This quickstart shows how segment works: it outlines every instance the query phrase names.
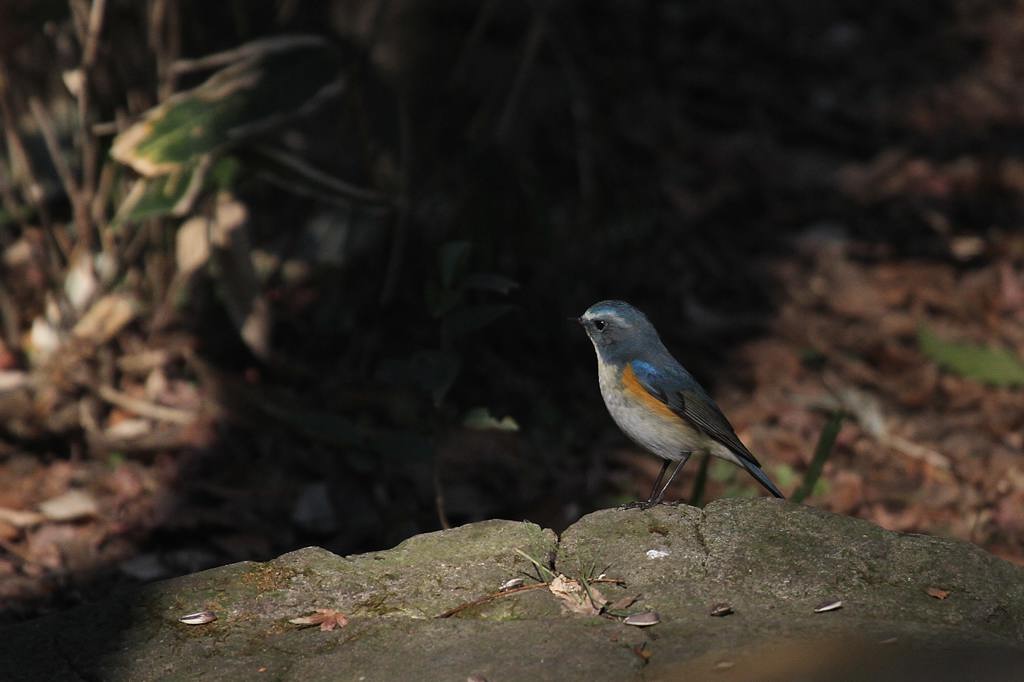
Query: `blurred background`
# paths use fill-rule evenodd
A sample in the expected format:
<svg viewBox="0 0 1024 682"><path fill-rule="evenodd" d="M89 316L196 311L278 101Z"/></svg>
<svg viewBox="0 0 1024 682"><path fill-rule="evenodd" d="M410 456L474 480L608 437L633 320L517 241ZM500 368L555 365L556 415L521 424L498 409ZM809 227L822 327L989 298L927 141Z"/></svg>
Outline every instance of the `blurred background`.
<svg viewBox="0 0 1024 682"><path fill-rule="evenodd" d="M645 497L661 463L619 434L600 400L592 347L571 318L601 298L624 298L646 311L675 355L706 385L773 479L793 499L895 529L962 538L1019 564L1024 556L1024 4L1008 0L776 1L456 0L225 0L3 0L0 14L0 621L24 619L99 596L114 588L316 544L343 554L390 547L413 534L487 518L525 519L560 530L588 511ZM692 503L764 492L736 467L697 459L669 495Z"/></svg>

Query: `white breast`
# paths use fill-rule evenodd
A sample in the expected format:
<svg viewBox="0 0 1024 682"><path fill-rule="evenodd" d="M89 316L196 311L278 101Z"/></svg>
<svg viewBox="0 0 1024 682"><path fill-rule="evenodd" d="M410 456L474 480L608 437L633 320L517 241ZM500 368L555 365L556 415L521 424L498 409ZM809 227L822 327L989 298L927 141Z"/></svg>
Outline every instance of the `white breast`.
<svg viewBox="0 0 1024 682"><path fill-rule="evenodd" d="M667 419L662 415L651 411L648 407L633 399L621 388L620 373L614 366L599 361L599 384L603 399L611 416L624 433L640 446L665 459L679 460L684 452L702 452L709 446L708 438L690 427L681 420Z"/></svg>

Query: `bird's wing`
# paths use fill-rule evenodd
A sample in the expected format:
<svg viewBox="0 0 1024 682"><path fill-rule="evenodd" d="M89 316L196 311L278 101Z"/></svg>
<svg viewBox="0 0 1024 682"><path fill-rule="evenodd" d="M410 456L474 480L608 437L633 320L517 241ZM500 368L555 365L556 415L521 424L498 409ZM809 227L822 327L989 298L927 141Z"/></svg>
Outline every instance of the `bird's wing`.
<svg viewBox="0 0 1024 682"><path fill-rule="evenodd" d="M681 368L675 372L668 373L660 371L651 364L643 361L632 361L632 365L635 376L646 391L670 408L673 412L710 437L723 445L739 457L760 468L759 462L744 444L740 441L728 420L711 398L693 378Z"/></svg>

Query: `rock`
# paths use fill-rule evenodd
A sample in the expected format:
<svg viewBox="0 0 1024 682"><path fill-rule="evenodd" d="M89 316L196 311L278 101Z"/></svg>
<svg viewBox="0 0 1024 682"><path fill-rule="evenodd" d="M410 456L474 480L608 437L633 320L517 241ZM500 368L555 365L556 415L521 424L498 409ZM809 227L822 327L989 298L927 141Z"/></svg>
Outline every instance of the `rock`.
<svg viewBox="0 0 1024 682"><path fill-rule="evenodd" d="M888 532L869 523L761 497L715 501L703 510L684 506L661 506L648 510L602 510L586 516L558 537L528 522L489 521L411 538L391 550L343 558L312 547L267 562L234 564L140 588L97 603L0 631L0 679L253 679L350 680L453 680L477 676L490 680L641 679L945 679L1002 680L1024 665L1024 571L964 542ZM596 570L627 584L600 583L600 591L610 602L641 593L630 613L658 613L657 624L633 628L616 619L572 614L546 588L528 589L537 570L524 555L571 578ZM287 622L322 609L343 613L348 624L326 632ZM216 621L190 626L177 619L201 610L216 613ZM813 610L827 600L842 600L843 608L818 614ZM728 619L708 615L722 601L733 609ZM523 587L500 594L501 587L514 577L526 578Z"/></svg>

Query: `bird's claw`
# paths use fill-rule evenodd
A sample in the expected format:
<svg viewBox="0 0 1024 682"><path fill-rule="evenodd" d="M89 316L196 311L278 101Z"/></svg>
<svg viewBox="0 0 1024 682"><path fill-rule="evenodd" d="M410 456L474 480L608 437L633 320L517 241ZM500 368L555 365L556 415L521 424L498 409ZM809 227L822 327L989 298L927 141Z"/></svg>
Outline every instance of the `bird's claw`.
<svg viewBox="0 0 1024 682"><path fill-rule="evenodd" d="M652 507L660 503L654 500L647 500L645 501L637 501L625 504L620 507L621 510L639 509L644 510L650 509Z"/></svg>

